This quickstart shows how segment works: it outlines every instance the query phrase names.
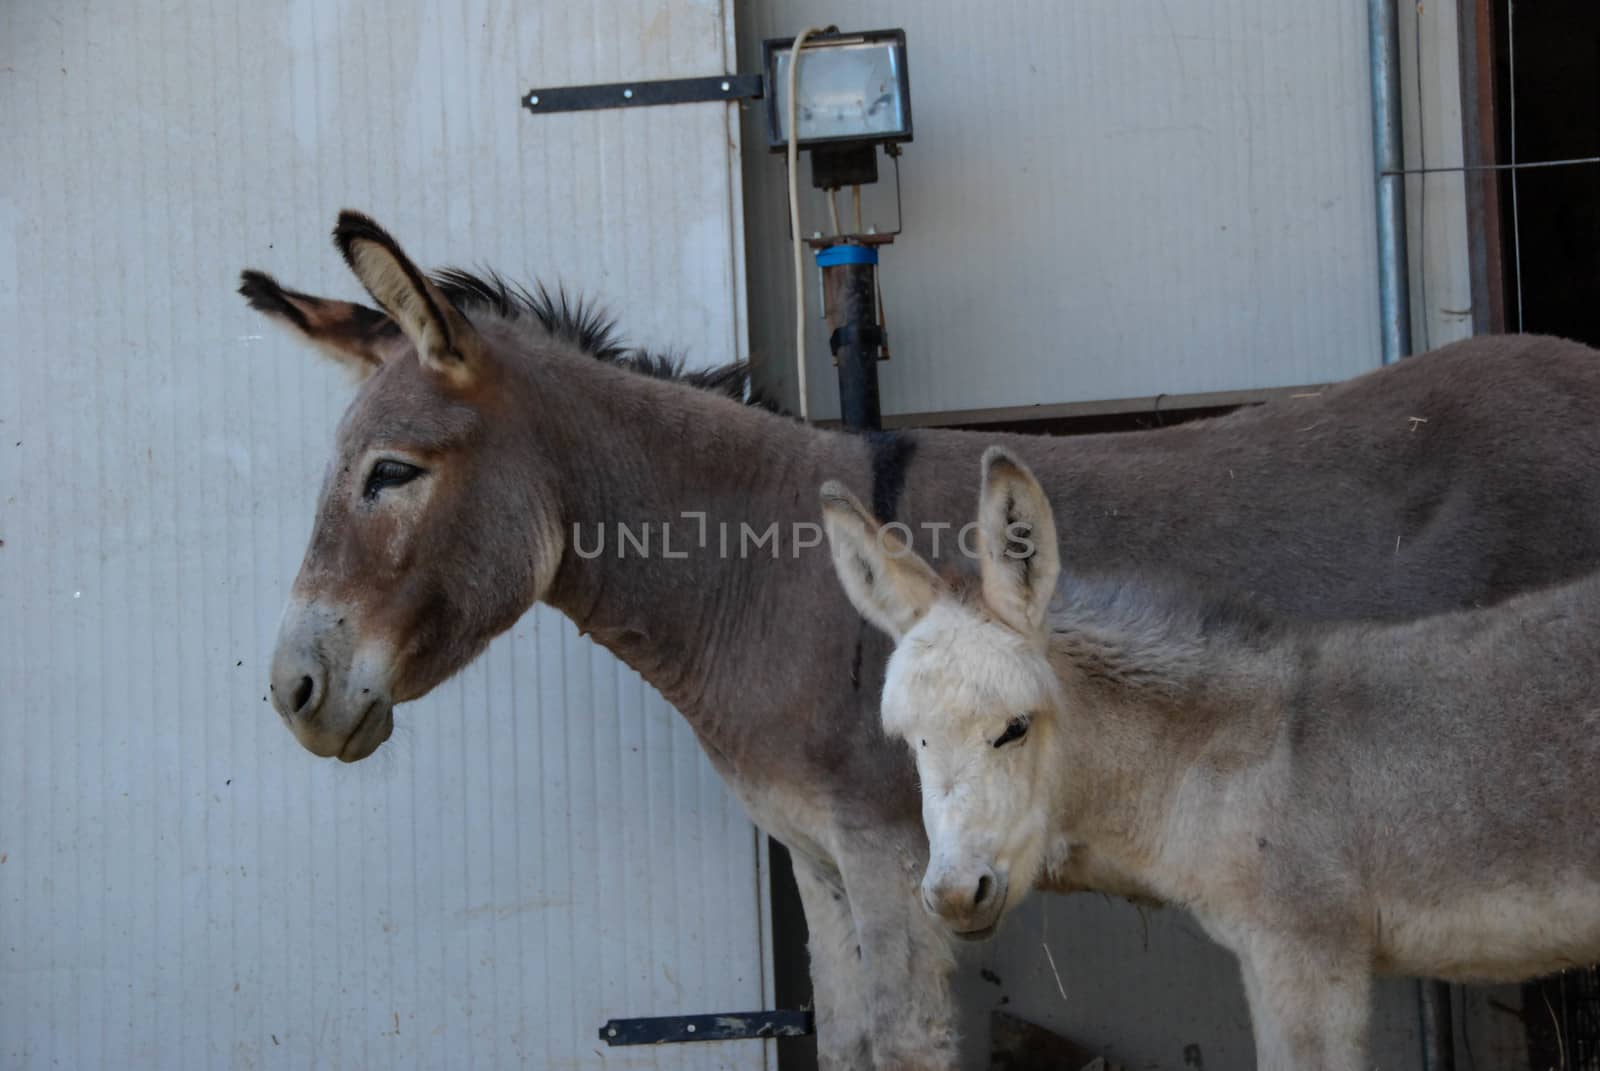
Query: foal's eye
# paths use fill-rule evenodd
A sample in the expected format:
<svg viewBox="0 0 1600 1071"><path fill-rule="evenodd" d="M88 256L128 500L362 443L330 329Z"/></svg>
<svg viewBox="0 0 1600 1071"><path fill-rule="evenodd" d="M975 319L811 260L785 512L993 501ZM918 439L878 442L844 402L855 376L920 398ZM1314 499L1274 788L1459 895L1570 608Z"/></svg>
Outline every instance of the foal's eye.
<svg viewBox="0 0 1600 1071"><path fill-rule="evenodd" d="M368 499L375 499L381 490L386 488L405 484L422 475L424 470L410 464L390 459L381 459L375 463L368 476L362 495Z"/></svg>
<svg viewBox="0 0 1600 1071"><path fill-rule="evenodd" d="M993 747L998 748L1023 738L1028 730L1029 722L1026 717L1018 717L1010 721L1001 735L993 741Z"/></svg>

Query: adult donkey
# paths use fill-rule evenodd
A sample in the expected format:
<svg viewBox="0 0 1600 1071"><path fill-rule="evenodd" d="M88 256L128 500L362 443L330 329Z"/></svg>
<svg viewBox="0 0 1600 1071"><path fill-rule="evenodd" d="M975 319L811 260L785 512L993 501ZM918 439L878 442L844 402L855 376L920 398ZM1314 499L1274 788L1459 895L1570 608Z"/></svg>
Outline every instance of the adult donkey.
<svg viewBox="0 0 1600 1071"><path fill-rule="evenodd" d="M390 734L393 704L420 697L455 672L538 599L553 605L638 671L687 717L710 759L759 824L790 847L807 916L821 1055L830 1067L953 1067L957 1063L948 940L916 896L927 853L911 760L877 727L877 706L888 643L863 624L838 587L816 523L816 488L829 476L872 487L875 513L909 523L935 555L954 553L956 527L970 516L970 475L984 446L1007 437L932 431L867 437L815 429L666 378L637 374L595 320L458 273L428 279L369 218L342 214L334 239L380 311L291 292L252 272L241 289L254 306L365 377L341 425L308 550L283 620L272 671L273 702L306 748L352 761L368 755ZM1064 534L1062 552L1085 569L1171 570L1202 583L1229 583L1285 613L1308 618L1394 618L1485 601L1600 565L1600 362L1588 348L1545 338L1488 338L1425 354L1322 393L1164 431L1051 440L1022 438L1049 493L1076 504L1080 521ZM655 554L592 553L598 525L656 532ZM739 526L764 535L774 523L784 542L752 547ZM661 525L674 524L670 559L660 551Z"/></svg>
<svg viewBox="0 0 1600 1071"><path fill-rule="evenodd" d="M1052 505L1026 466L998 447L984 456L977 526L978 582L948 582L883 528L837 483L823 486L824 516L840 580L859 610L897 639L883 694L882 726L915 754L930 845L923 900L958 937L984 938L1033 888L1098 891L1181 905L1240 960L1262 1071L1359 1071L1364 1068L1372 973L1424 975L1464 981L1519 981L1600 959L1600 802L1587 790L1600 759L1600 573L1493 605L1398 623L1309 624L1285 621L1228 598L1162 588L1135 577L1062 576Z"/></svg>

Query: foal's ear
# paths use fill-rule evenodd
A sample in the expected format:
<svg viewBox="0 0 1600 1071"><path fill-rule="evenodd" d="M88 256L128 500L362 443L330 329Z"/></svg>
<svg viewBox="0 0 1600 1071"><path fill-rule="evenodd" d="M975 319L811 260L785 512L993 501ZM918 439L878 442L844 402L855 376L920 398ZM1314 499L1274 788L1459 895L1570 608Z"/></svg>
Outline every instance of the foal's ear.
<svg viewBox="0 0 1600 1071"><path fill-rule="evenodd" d="M821 488L824 523L836 572L851 602L861 614L898 642L927 612L944 586L930 566L893 530L883 528L841 484L831 480Z"/></svg>
<svg viewBox="0 0 1600 1071"><path fill-rule="evenodd" d="M393 238L369 217L347 209L341 213L333 234L336 245L367 291L412 342L424 367L445 376L452 384L465 385L474 375L480 350L478 335L471 325L437 287L407 257Z"/></svg>
<svg viewBox="0 0 1600 1071"><path fill-rule="evenodd" d="M240 293L252 308L293 331L327 356L343 365L362 380L386 361L405 351L405 338L396 324L382 313L358 304L316 297L284 288L270 276L260 271L246 270L241 275Z"/></svg>
<svg viewBox="0 0 1600 1071"><path fill-rule="evenodd" d="M979 514L980 573L984 600L995 613L1017 630L1031 635L1041 629L1059 576L1060 566L1056 528L1048 499L1034 476L1022 462L1000 447L990 447L983 456Z"/></svg>

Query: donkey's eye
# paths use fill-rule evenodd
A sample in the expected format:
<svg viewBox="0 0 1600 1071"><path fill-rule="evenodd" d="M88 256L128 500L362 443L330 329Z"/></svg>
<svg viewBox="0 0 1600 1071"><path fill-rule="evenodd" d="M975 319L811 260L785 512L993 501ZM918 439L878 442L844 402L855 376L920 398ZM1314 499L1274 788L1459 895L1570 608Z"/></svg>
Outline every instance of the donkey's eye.
<svg viewBox="0 0 1600 1071"><path fill-rule="evenodd" d="M381 490L386 488L405 484L422 475L424 470L410 464L390 459L381 459L375 463L368 476L362 495L368 499L375 499Z"/></svg>
<svg viewBox="0 0 1600 1071"><path fill-rule="evenodd" d="M1001 735L993 741L993 747L998 748L1023 738L1028 730L1029 722L1026 717L1019 717L1011 720Z"/></svg>

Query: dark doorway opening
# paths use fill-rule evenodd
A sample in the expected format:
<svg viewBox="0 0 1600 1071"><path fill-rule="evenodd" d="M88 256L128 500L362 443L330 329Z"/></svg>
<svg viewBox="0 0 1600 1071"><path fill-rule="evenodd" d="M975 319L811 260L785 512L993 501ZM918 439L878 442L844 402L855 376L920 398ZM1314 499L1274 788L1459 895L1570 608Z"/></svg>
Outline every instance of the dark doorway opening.
<svg viewBox="0 0 1600 1071"><path fill-rule="evenodd" d="M1600 156L1600 5L1591 0L1545 0L1517 5L1498 0L1492 3L1495 68L1495 146L1498 163L1528 163ZM1600 346L1600 163L1503 172L1497 186L1506 330L1558 335Z"/></svg>

